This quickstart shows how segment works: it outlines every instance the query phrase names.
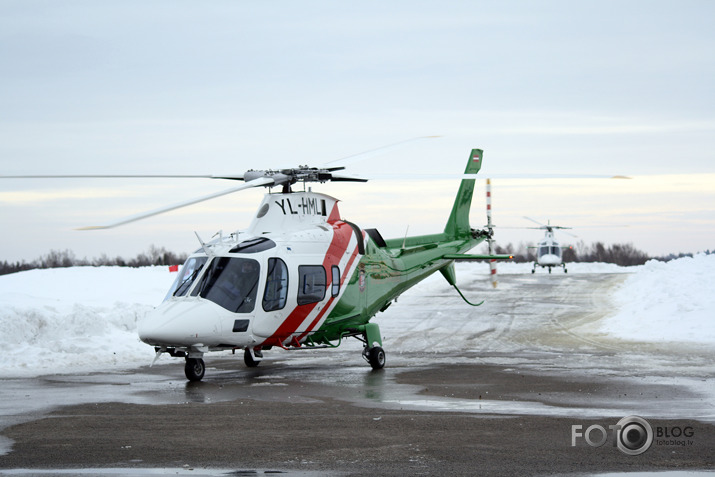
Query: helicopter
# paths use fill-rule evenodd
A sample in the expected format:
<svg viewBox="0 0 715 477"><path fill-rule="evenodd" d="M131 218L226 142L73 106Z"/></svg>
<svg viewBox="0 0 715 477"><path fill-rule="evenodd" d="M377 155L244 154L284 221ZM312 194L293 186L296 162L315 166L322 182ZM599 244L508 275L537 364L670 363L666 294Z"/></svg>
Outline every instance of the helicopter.
<svg viewBox="0 0 715 477"><path fill-rule="evenodd" d="M207 243L198 236L200 247L188 257L162 302L138 321L137 328L139 339L155 349L154 363L163 355L184 359L184 373L189 382L202 381L206 371L204 355L209 352L242 350L245 365L250 368L258 366L267 352L274 348L289 350L307 350L338 347L345 339L354 338L363 343L362 355L373 370L381 370L387 362L379 326L369 320L396 302L399 296L417 283L438 271L469 305L478 306L483 303L470 303L457 286L454 262L458 260L510 260L511 255L465 253L494 235L491 223L482 229L471 228L469 217L476 176L482 166L483 150L472 148L455 200L442 232L385 240L376 228L363 228L342 218L336 198L312 190L307 184L332 182L367 182L363 179L339 174L345 167L307 167L273 170L250 170L240 176L180 176L242 180L243 185L171 206L133 216L107 225L84 227L81 231L112 228L233 192L259 187L269 188L247 229L227 235L220 233ZM51 177L110 177L85 175ZM301 182L304 190L292 189Z"/></svg>
<svg viewBox="0 0 715 477"><path fill-rule="evenodd" d="M385 239L376 228L363 229L341 218L337 199L311 190L293 191L291 186L298 182L326 182L332 180L354 180L335 175L335 169L301 168L277 171L248 171L243 178L248 186L282 186L281 193L266 193L250 226L243 232L201 243L201 248L188 258L163 302L138 323L138 334L142 341L155 347L157 357L164 353L185 359L185 375L189 381L201 381L205 372L204 354L212 351L243 350L246 367L257 367L266 352L273 348L292 349L334 348L347 338L355 338L363 342L362 355L374 370L382 369L386 361L379 326L369 320L392 305L402 293L438 270L469 304L456 284L454 261L462 259L509 259L510 255L472 255L464 253L493 235L493 229L472 229L468 223L475 179L467 178L462 180L444 230L437 234ZM475 175L481 167L482 150L472 149L464 175Z"/></svg>
<svg viewBox="0 0 715 477"><path fill-rule="evenodd" d="M562 250L572 248L569 246L561 246L554 236L554 229L571 229L571 227L567 227L551 225L549 220L546 225L542 224L535 220L528 217L523 217L539 225L539 227L529 227L529 228L545 230L545 236L536 247L527 247L537 249L537 257L532 270L532 274L536 272L536 267L548 268L550 274L552 267L562 267L564 272L567 273L566 265L563 261Z"/></svg>

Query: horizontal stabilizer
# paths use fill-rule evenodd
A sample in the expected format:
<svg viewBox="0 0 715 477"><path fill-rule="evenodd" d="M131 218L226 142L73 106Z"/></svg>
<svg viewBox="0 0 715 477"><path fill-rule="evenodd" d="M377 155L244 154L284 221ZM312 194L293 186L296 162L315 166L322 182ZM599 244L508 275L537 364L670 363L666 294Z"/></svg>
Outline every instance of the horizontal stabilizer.
<svg viewBox="0 0 715 477"><path fill-rule="evenodd" d="M461 260L493 260L491 259L500 260L505 260L512 259L515 257L513 255L509 255L503 254L492 255L486 254L487 255L477 254L447 254L443 256L444 259Z"/></svg>

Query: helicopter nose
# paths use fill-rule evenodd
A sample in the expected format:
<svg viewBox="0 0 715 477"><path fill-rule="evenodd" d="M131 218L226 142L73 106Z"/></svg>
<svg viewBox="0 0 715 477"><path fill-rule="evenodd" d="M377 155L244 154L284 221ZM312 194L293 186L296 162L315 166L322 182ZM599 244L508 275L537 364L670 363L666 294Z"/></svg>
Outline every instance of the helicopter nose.
<svg viewBox="0 0 715 477"><path fill-rule="evenodd" d="M208 345L221 334L221 319L219 315L211 304L202 301L196 300L191 302L183 301L167 301L145 316L138 324L138 334L141 341L154 346L190 346L199 342Z"/></svg>
<svg viewBox="0 0 715 477"><path fill-rule="evenodd" d="M539 262L545 265L558 265L561 263L561 259L558 256L550 254L545 254L547 255L544 255L539 258Z"/></svg>

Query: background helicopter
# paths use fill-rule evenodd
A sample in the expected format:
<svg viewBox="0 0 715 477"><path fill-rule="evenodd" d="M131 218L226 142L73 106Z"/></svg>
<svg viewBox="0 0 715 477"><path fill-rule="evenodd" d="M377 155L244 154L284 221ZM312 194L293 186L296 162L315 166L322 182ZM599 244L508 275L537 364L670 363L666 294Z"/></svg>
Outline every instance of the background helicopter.
<svg viewBox="0 0 715 477"><path fill-rule="evenodd" d="M138 333L141 340L155 347L156 359L164 353L185 359L185 375L191 381L201 380L205 372L204 354L211 351L244 350L244 363L249 367L258 366L264 352L274 347L286 349L312 349L338 347L344 338L353 337L363 342L363 356L374 370L386 365L379 326L369 320L379 312L386 310L402 293L437 270L469 304L456 285L454 260L507 259L509 255L471 255L466 252L493 235L491 227L476 230L470 227L469 216L476 174L481 168L482 151L476 148L470 152L465 172L443 232L387 240L375 229L364 229L341 218L337 199L305 188L307 183L334 181L364 182L366 180L337 174L343 167L316 168L304 166L292 169L249 171L239 176L197 176L241 180L246 183L224 191L130 217L110 224L84 228L88 230L111 228L230 193L256 187L279 187L281 192L266 194L250 226L245 230L226 236L222 234L206 243L199 238L201 247L189 257L163 302L138 323ZM294 191L292 185L303 182L303 191Z"/></svg>
<svg viewBox="0 0 715 477"><path fill-rule="evenodd" d="M528 217L523 217L539 225L539 227L530 227L528 228L545 230L545 236L536 247L527 247L537 249L537 258L531 273L535 273L537 265L543 268L547 268L550 274L552 267L562 267L565 274L567 271L562 255L562 250L572 248L569 246L561 246L554 236L554 229L571 229L571 227L567 227L551 225L549 220L546 225Z"/></svg>

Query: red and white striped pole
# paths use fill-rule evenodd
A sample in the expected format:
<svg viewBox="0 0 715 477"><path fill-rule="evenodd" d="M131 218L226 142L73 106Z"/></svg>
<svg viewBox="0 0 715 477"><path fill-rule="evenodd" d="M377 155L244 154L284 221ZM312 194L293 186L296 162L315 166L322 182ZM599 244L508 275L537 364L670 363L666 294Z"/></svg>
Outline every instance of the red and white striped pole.
<svg viewBox="0 0 715 477"><path fill-rule="evenodd" d="M488 177L486 180L486 197L487 219L487 227L490 232L490 236L487 240L488 244L488 251L490 255L494 254L493 245L494 240L491 237L493 230L492 219L491 186L491 182ZM497 280L496 259L491 259L489 263L490 267L490 273L492 285L495 289L497 286Z"/></svg>

